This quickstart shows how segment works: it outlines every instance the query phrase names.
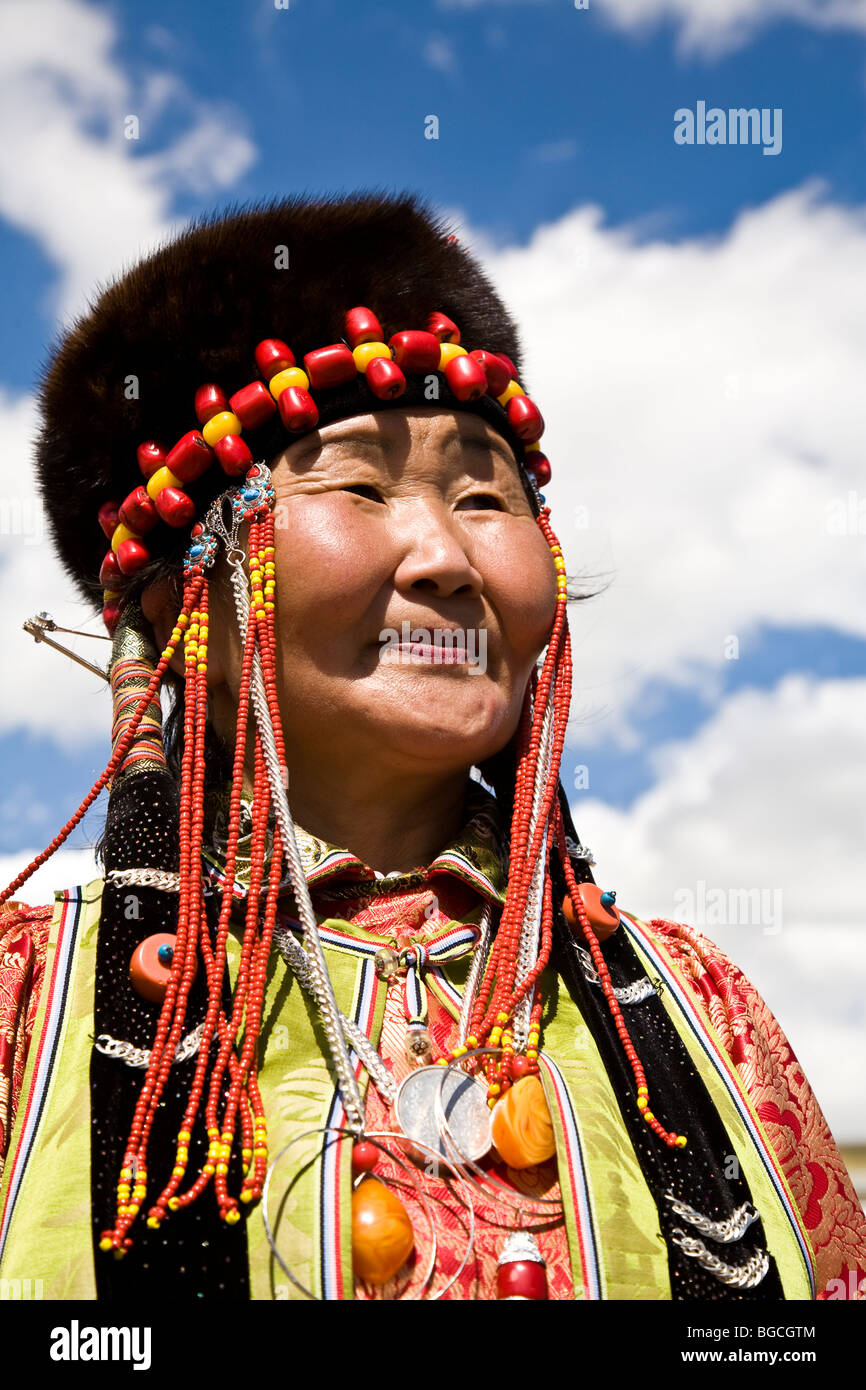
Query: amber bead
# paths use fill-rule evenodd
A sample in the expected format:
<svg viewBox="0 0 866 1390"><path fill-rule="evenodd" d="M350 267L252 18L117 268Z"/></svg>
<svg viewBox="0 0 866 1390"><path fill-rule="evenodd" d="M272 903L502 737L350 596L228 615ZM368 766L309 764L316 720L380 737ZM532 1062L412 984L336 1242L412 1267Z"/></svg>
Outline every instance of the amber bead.
<svg viewBox="0 0 866 1390"><path fill-rule="evenodd" d="M262 425L275 413L276 404L267 387L261 381L256 381L243 388L231 396L229 404L231 409L240 421L244 429L254 429Z"/></svg>
<svg viewBox="0 0 866 1390"><path fill-rule="evenodd" d="M404 330L393 335L389 340L389 345L393 353L395 361L404 373L432 373L438 371L441 353L441 345L433 333L416 330Z"/></svg>
<svg viewBox="0 0 866 1390"><path fill-rule="evenodd" d="M554 1156L556 1148L553 1126L542 1083L536 1075L529 1075L517 1080L493 1109L491 1131L493 1143L506 1164L516 1170L539 1165Z"/></svg>
<svg viewBox="0 0 866 1390"><path fill-rule="evenodd" d="M210 383L199 387L195 394L194 401L194 409L200 424L204 425L216 414L228 408L228 402L224 391L217 385Z"/></svg>
<svg viewBox="0 0 866 1390"><path fill-rule="evenodd" d="M358 306L347 311L345 316L346 338L348 342L353 349L363 343L383 340L383 331L381 325L376 315L366 307Z"/></svg>
<svg viewBox="0 0 866 1390"><path fill-rule="evenodd" d="M256 363L263 377L268 381L278 372L295 365L295 358L290 348L282 340L274 339L267 339L260 342L255 349L255 357Z"/></svg>
<svg viewBox="0 0 866 1390"><path fill-rule="evenodd" d="M201 433L197 431L189 431L178 442L167 455L165 466L183 483L193 482L205 473L211 465L214 455Z"/></svg>
<svg viewBox="0 0 866 1390"><path fill-rule="evenodd" d="M404 1265L414 1248L414 1236L411 1221L402 1203L396 1195L376 1179L366 1178L355 1189L352 1200L352 1227L353 1261L356 1274L367 1283L377 1286L387 1283Z"/></svg>
<svg viewBox="0 0 866 1390"><path fill-rule="evenodd" d="M365 376L367 383L375 396L380 399L390 399L397 398L405 392L407 383L404 372L396 362L388 358L378 357L371 360L367 365Z"/></svg>

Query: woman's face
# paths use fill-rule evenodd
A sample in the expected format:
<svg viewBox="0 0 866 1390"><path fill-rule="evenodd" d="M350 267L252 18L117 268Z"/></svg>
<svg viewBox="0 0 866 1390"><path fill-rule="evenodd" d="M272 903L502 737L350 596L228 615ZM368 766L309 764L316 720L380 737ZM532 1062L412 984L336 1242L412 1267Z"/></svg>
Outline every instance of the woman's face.
<svg viewBox="0 0 866 1390"><path fill-rule="evenodd" d="M472 766L502 748L516 730L529 674L550 633L555 607L555 573L549 549L526 500L510 446L485 422L474 415L431 407L378 413L336 421L292 444L272 463L275 509L277 668L289 764L311 752L332 762L374 758L419 769L425 764L447 770ZM229 683L236 688L240 651L229 661Z"/></svg>

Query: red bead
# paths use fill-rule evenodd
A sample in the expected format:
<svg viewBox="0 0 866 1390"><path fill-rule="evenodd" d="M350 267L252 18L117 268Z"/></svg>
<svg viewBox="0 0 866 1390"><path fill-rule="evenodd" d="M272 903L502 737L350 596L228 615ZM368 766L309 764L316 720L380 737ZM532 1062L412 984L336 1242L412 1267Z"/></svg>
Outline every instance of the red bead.
<svg viewBox="0 0 866 1390"><path fill-rule="evenodd" d="M383 338L383 331L380 323L376 315L366 307L359 306L347 311L345 316L346 338L352 348L366 342L381 342Z"/></svg>
<svg viewBox="0 0 866 1390"><path fill-rule="evenodd" d="M230 476L240 476L246 473L253 461L253 456L248 446L240 436L229 434L218 440L214 446L214 451L224 472ZM276 409L276 404L269 395L270 402Z"/></svg>
<svg viewBox="0 0 866 1390"><path fill-rule="evenodd" d="M193 482L205 473L211 465L214 456L213 452L199 431L188 431L171 450L164 463L174 475L184 483Z"/></svg>
<svg viewBox="0 0 866 1390"><path fill-rule="evenodd" d="M129 576L135 573L147 564L151 558L148 550L140 541L128 539L121 542L118 546L116 553L117 560L121 571L124 575Z"/></svg>
<svg viewBox="0 0 866 1390"><path fill-rule="evenodd" d="M354 1145L352 1153L352 1170L357 1173L373 1171L379 1164L379 1152L373 1144L362 1140Z"/></svg>
<svg viewBox="0 0 866 1390"><path fill-rule="evenodd" d="M375 396L380 399L393 399L403 394L406 389L406 378L402 369L395 361L384 357L371 360L368 365L365 376L366 381Z"/></svg>
<svg viewBox="0 0 866 1390"><path fill-rule="evenodd" d="M495 355L503 362L509 373L509 379L518 380L518 373L515 365L511 359L504 353L499 353Z"/></svg>
<svg viewBox="0 0 866 1390"><path fill-rule="evenodd" d="M447 315L435 310L428 318L427 327L428 331L434 334L440 343L448 342L460 345L461 337L459 328Z"/></svg>
<svg viewBox="0 0 866 1390"><path fill-rule="evenodd" d="M545 487L551 478L551 467L547 456L540 452L534 452L526 456L526 467L532 472L539 487Z"/></svg>
<svg viewBox="0 0 866 1390"><path fill-rule="evenodd" d="M148 495L145 487L140 485L130 493L121 505L119 515L120 521L137 534L144 534L155 526L160 519L153 502Z"/></svg>
<svg viewBox="0 0 866 1390"><path fill-rule="evenodd" d="M431 333L418 330L406 330L397 333L390 338L389 343L394 359L404 373L430 373L438 371L441 353L439 340Z"/></svg>
<svg viewBox="0 0 866 1390"><path fill-rule="evenodd" d="M513 1080L517 1080L529 1073L530 1064L527 1058L521 1055L516 1055L511 1062L511 1075Z"/></svg>
<svg viewBox="0 0 866 1390"><path fill-rule="evenodd" d="M262 375L268 382L278 372L296 365L294 355L289 347L282 340L274 339L267 339L260 342L255 350L255 360Z"/></svg>
<svg viewBox="0 0 866 1390"><path fill-rule="evenodd" d="M161 519L174 528L182 527L191 523L195 515L195 505L192 499L182 490L167 486L161 490L156 499L156 507Z"/></svg>
<svg viewBox="0 0 866 1390"><path fill-rule="evenodd" d="M194 399L194 407L197 418L202 425L206 424L214 415L229 408L225 392L217 385L210 383L202 386L196 391Z"/></svg>
<svg viewBox="0 0 866 1390"><path fill-rule="evenodd" d="M300 433L314 428L319 418L318 409L309 392L303 388L289 387L280 394L278 404L280 415L285 426L290 432Z"/></svg>
<svg viewBox="0 0 866 1390"><path fill-rule="evenodd" d="M137 447L137 457L138 465L145 478L149 478L165 463L166 451L165 446L156 441L146 441Z"/></svg>
<svg viewBox="0 0 866 1390"><path fill-rule="evenodd" d="M109 635L113 636L119 620L121 612L121 604L115 601L113 601L104 605L102 612L103 620Z"/></svg>
<svg viewBox="0 0 866 1390"><path fill-rule="evenodd" d="M477 399L487 391L487 378L483 366L468 355L454 357L446 363L444 373L449 387L456 398L462 402Z"/></svg>
<svg viewBox="0 0 866 1390"><path fill-rule="evenodd" d="M99 579L104 589L112 589L121 578L122 574L116 556L113 551L109 551L104 558L99 573Z"/></svg>
<svg viewBox="0 0 866 1390"><path fill-rule="evenodd" d="M230 397L230 407L245 429L254 429L265 423L276 412L276 403L270 391L261 381L254 381Z"/></svg>
<svg viewBox="0 0 866 1390"><path fill-rule="evenodd" d="M98 511L97 515L100 526L108 540L111 540L119 520L119 507L117 502L112 500L101 505Z"/></svg>
<svg viewBox="0 0 866 1390"><path fill-rule="evenodd" d="M497 1272L497 1296L499 1300L513 1298L537 1301L548 1300L548 1289L545 1265L534 1261L522 1261L518 1260L499 1265Z"/></svg>
<svg viewBox="0 0 866 1390"><path fill-rule="evenodd" d="M538 407L529 397L516 395L507 400L506 410L509 422L513 430L524 443L533 443L539 440L544 431L544 420Z"/></svg>
<svg viewBox="0 0 866 1390"><path fill-rule="evenodd" d="M147 938L137 946L130 960L129 975L135 989L143 997L153 1002L162 1002L171 976L171 967L163 964L159 959L160 948L165 947L176 948L176 937L169 933L157 933Z"/></svg>
<svg viewBox="0 0 866 1390"><path fill-rule="evenodd" d="M355 378L358 371L351 349L342 343L325 346L304 355L304 367L313 389L319 389L337 386Z"/></svg>
<svg viewBox="0 0 866 1390"><path fill-rule="evenodd" d="M485 370L487 381L487 389L491 395L497 398L503 394L511 379L508 369L498 355L481 349L471 351L468 355L478 361Z"/></svg>

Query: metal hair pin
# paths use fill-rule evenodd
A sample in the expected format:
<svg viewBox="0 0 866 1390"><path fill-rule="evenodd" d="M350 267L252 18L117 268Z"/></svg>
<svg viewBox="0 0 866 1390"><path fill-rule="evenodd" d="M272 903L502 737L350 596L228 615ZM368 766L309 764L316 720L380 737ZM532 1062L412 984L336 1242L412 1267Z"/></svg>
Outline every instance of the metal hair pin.
<svg viewBox="0 0 866 1390"><path fill-rule="evenodd" d="M111 638L104 634L89 632L66 628L56 624L50 614L43 611L23 623L23 630L29 633L37 643L45 643L108 682L110 677L106 670L85 659L67 647L47 636L48 632L61 632L110 642Z"/></svg>

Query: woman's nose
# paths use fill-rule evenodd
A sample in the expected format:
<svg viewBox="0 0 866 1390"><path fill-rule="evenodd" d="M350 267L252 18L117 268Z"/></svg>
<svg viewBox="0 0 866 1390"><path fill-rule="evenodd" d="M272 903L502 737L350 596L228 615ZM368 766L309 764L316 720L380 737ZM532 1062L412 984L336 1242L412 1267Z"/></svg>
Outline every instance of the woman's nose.
<svg viewBox="0 0 866 1390"><path fill-rule="evenodd" d="M403 590L412 589L436 593L440 597L458 595L472 597L480 595L484 586L483 577L472 563L462 538L456 531L448 513L437 507L427 507L422 514L415 514L405 533L405 549L395 571L394 580L396 587Z"/></svg>

